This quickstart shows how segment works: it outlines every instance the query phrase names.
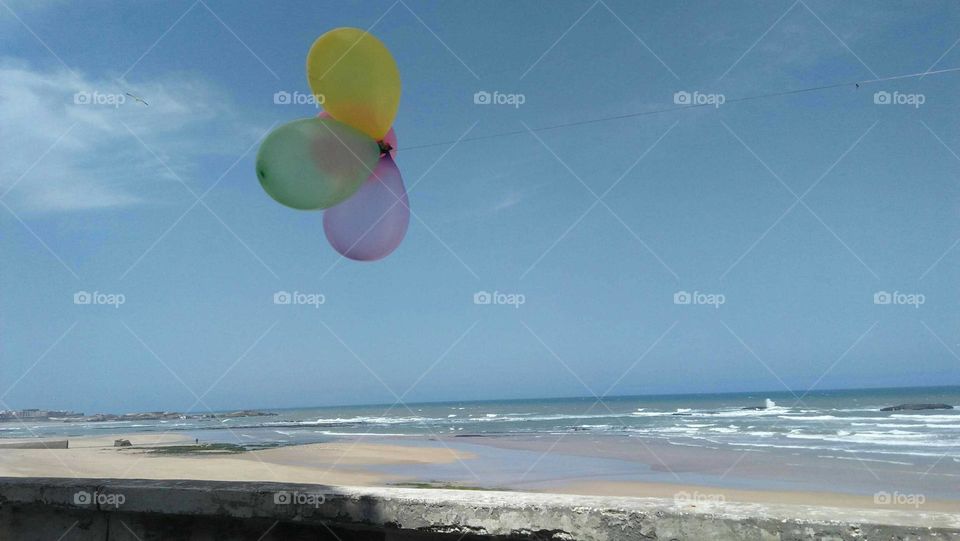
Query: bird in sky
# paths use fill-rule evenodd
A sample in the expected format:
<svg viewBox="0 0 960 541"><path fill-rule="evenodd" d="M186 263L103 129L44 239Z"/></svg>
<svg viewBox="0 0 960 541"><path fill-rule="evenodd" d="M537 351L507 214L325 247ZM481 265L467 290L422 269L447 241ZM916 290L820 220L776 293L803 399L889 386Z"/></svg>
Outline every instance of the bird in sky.
<svg viewBox="0 0 960 541"><path fill-rule="evenodd" d="M129 92L125 92L126 95L131 97L136 101L142 103L146 106L150 106L149 105L144 99Z"/></svg>

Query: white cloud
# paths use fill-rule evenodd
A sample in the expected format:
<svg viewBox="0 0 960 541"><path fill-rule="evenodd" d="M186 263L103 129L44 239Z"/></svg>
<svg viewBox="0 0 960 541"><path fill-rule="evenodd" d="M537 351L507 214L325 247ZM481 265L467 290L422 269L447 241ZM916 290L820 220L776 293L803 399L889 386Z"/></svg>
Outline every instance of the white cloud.
<svg viewBox="0 0 960 541"><path fill-rule="evenodd" d="M214 155L238 156L262 133L254 126L245 123L223 94L199 78L183 76L127 84L105 77L90 77L61 68L41 71L14 59L0 59L0 154L0 194L10 190L3 200L18 212L51 212L120 207L153 202L159 183L177 182L177 175L189 183L193 174L199 173L201 162ZM126 92L142 97L150 106L134 101ZM169 172L151 152L160 157L176 174ZM202 191L202 185L191 186L196 191Z"/></svg>
<svg viewBox="0 0 960 541"><path fill-rule="evenodd" d="M510 208L520 203L523 199L523 194L516 190L511 190L495 205L493 206L492 211L495 212Z"/></svg>

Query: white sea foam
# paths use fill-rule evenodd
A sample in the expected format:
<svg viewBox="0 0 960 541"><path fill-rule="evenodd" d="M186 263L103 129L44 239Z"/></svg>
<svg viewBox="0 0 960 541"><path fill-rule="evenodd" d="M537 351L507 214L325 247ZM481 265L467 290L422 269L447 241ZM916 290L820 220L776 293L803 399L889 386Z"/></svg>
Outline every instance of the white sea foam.
<svg viewBox="0 0 960 541"><path fill-rule="evenodd" d="M761 410L746 410L742 409L728 410L724 410L712 412L698 412L693 415L697 417L713 417L728 418L755 417L774 416L782 414L790 410L779 406Z"/></svg>
<svg viewBox="0 0 960 541"><path fill-rule="evenodd" d="M960 420L960 414L892 414L891 417L905 419L915 419L927 422L947 422Z"/></svg>
<svg viewBox="0 0 960 541"><path fill-rule="evenodd" d="M698 429L694 428L689 428L681 426L670 426L666 427L663 427L650 430L654 432L667 433L682 433L693 434L698 432Z"/></svg>
<svg viewBox="0 0 960 541"><path fill-rule="evenodd" d="M880 428L915 428L923 425L911 424L882 423L873 422L875 423L859 422L861 423L854 422L849 424L852 426L864 426ZM937 425L932 425L935 427Z"/></svg>
<svg viewBox="0 0 960 541"><path fill-rule="evenodd" d="M333 436L371 436L394 437L419 437L422 435L414 434L392 433L381 433L359 432L348 432L326 431L312 431L315 433Z"/></svg>
<svg viewBox="0 0 960 541"><path fill-rule="evenodd" d="M786 420L810 421L815 420L835 420L840 418L833 415L816 415L810 416L788 415L780 415L779 418Z"/></svg>
<svg viewBox="0 0 960 541"><path fill-rule="evenodd" d="M359 416L361 417L341 418L320 418L313 421L296 421L291 424L310 426L315 425L333 425L340 424L344 425L359 424L394 424L415 423L436 420L422 417L371 417Z"/></svg>
<svg viewBox="0 0 960 541"><path fill-rule="evenodd" d="M492 417L488 416L481 418L473 418L464 421L475 422L514 422L537 421L550 421L573 420L611 418L625 418L630 416L627 414L618 415L612 414L565 414L545 415L527 414L527 417L520 417L498 416Z"/></svg>
<svg viewBox="0 0 960 541"><path fill-rule="evenodd" d="M816 440L830 442L853 443L886 446L924 447L941 448L952 448L957 446L956 442L944 441L930 441L930 435L906 433L897 434L886 432L878 433L855 433L848 436L841 436L822 434L787 434L786 438L809 440Z"/></svg>
<svg viewBox="0 0 960 541"><path fill-rule="evenodd" d="M705 445L700 445L689 443L680 442L672 441L668 441L669 444L677 446L692 447L699 448L718 449L718 447L711 446Z"/></svg>
<svg viewBox="0 0 960 541"><path fill-rule="evenodd" d="M654 417L667 416L672 414L668 412L662 412L654 411L650 412L642 411L636 411L632 413L631 412L631 416L640 417Z"/></svg>
<svg viewBox="0 0 960 541"><path fill-rule="evenodd" d="M802 445L793 445L782 443L764 443L738 442L734 444L737 447L748 447L786 449L803 450L815 450L837 452L860 455L864 454L871 455L884 455L907 456L930 457L940 458L944 454L941 452L927 452L916 450L894 450L872 449L841 447L808 444Z"/></svg>
<svg viewBox="0 0 960 541"><path fill-rule="evenodd" d="M828 455L818 455L819 458L827 458L843 460L851 460L867 462L886 463L900 465L904 465L913 466L914 464L910 462L896 461L879 459L875 459L859 457L847 457Z"/></svg>

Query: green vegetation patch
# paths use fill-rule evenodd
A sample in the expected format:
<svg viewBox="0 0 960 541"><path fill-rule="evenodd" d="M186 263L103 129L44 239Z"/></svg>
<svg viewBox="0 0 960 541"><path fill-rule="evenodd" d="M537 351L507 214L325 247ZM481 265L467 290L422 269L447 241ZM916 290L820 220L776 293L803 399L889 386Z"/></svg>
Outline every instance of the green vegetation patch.
<svg viewBox="0 0 960 541"><path fill-rule="evenodd" d="M235 454L244 452L248 450L245 446L228 443L212 443L210 444L188 445L176 445L152 447L141 447L139 448L151 454L176 455L193 454Z"/></svg>

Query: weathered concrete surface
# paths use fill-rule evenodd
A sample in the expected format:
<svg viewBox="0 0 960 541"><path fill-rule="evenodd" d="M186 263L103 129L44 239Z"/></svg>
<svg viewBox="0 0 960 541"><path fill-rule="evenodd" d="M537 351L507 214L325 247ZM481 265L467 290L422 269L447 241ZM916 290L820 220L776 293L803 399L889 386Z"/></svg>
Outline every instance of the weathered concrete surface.
<svg viewBox="0 0 960 541"><path fill-rule="evenodd" d="M858 540L960 540L960 509L957 514L709 502L693 506L663 499L595 497L504 492L425 489L334 487L289 484L190 481L0 478L0 539L96 539L100 540L153 539L340 539L344 541L370 539L390 541L512 539L611 541L616 540Z"/></svg>

